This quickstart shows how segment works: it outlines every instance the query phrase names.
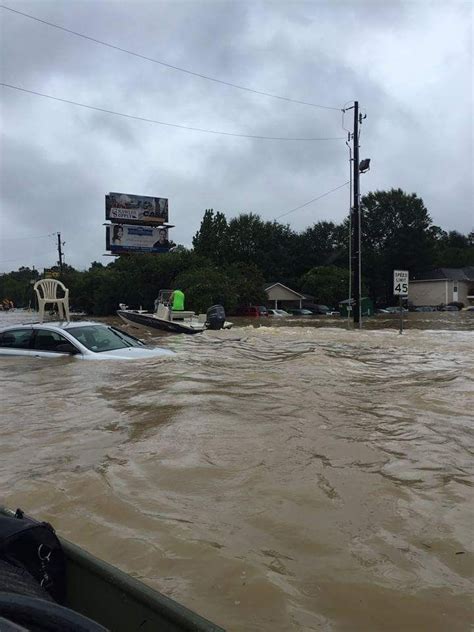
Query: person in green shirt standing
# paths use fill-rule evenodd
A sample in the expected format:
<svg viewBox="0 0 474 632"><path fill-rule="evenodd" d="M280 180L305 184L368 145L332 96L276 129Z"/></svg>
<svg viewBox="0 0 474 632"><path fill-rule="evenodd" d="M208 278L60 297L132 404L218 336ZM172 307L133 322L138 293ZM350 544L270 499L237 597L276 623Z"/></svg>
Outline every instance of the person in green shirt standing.
<svg viewBox="0 0 474 632"><path fill-rule="evenodd" d="M173 311L184 311L184 301L185 297L183 292L179 289L175 289L172 293L170 299L171 305Z"/></svg>

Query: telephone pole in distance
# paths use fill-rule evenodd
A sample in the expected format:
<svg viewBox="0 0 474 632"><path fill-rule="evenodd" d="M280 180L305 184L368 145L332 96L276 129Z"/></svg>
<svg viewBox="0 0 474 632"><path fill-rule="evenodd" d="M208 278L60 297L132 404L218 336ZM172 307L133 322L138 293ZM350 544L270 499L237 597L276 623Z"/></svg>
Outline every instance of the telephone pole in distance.
<svg viewBox="0 0 474 632"><path fill-rule="evenodd" d="M57 242L58 254L59 260L58 261L60 272L61 276L63 272L63 258L64 256L62 250L61 235L58 231L57 236Z"/></svg>

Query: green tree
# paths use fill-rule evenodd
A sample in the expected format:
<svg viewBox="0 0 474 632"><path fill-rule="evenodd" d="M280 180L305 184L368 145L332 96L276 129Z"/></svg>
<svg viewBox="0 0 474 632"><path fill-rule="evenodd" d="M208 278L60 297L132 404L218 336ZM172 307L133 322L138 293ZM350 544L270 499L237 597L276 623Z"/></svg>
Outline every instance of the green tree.
<svg viewBox="0 0 474 632"><path fill-rule="evenodd" d="M315 302L332 306L337 306L340 301L348 298L349 278L349 274L348 269L339 268L335 266L322 266L313 268L303 275L300 280L300 286L302 291L315 297Z"/></svg>
<svg viewBox="0 0 474 632"><path fill-rule="evenodd" d="M31 269L28 267L20 267L17 271L13 271L0 275L0 300L5 299L12 300L15 306L20 307L28 307L29 304L34 305L34 298L33 285L40 277L39 272L35 269Z"/></svg>
<svg viewBox="0 0 474 632"><path fill-rule="evenodd" d="M298 237L298 252L295 256L295 268L299 276L310 269L317 266L328 266L335 265L344 267L348 267L348 227L347 222L340 225L335 224L334 222L320 221L302 232Z"/></svg>
<svg viewBox="0 0 474 632"><path fill-rule="evenodd" d="M199 312L204 313L212 304L222 304L227 311L233 311L237 303L237 294L230 280L226 274L212 265L205 267L201 267L184 271L176 278L175 285L185 292L185 307Z"/></svg>
<svg viewBox="0 0 474 632"><path fill-rule="evenodd" d="M205 265L209 262L191 251L172 252L158 255L152 254L138 254L121 258L113 264L114 268L125 273L126 282L123 291L123 301L131 305L142 305L147 308L152 308L160 289L173 289L175 278L182 272L191 268Z"/></svg>
<svg viewBox="0 0 474 632"><path fill-rule="evenodd" d="M440 230L436 244L436 250L434 263L436 267L446 267L457 268L474 265L474 244L473 239L474 235L464 235L456 231L445 232Z"/></svg>
<svg viewBox="0 0 474 632"><path fill-rule="evenodd" d="M264 223L259 216L253 213L246 213L234 218L230 220L227 233L228 235L228 262L232 263L245 262L255 264L261 263L262 252L265 236L264 227Z"/></svg>
<svg viewBox="0 0 474 632"><path fill-rule="evenodd" d="M227 262L232 263L242 262L255 265L259 268L266 280L286 280L292 275L294 264L294 254L296 247L296 234L287 226L274 221L264 221L257 215L253 213L245 213L229 221L227 235Z"/></svg>
<svg viewBox="0 0 474 632"><path fill-rule="evenodd" d="M214 209L207 209L204 214L199 231L195 235L193 239L193 245L195 254L207 258L220 265L224 265L228 261L227 256L227 237L228 226L226 218L224 214L220 212L214 213Z"/></svg>
<svg viewBox="0 0 474 632"><path fill-rule="evenodd" d="M231 265L224 271L228 277L236 296L236 301L237 305L242 305L261 304L266 302L266 295L264 290L265 280L262 272L256 265L239 262Z"/></svg>
<svg viewBox="0 0 474 632"><path fill-rule="evenodd" d="M407 269L413 273L432 267L435 250L431 221L422 199L415 194L408 194L399 189L393 189L389 191L378 191L370 193L362 198L361 208L362 269L372 298L377 301L389 301L392 297L391 279L394 269Z"/></svg>

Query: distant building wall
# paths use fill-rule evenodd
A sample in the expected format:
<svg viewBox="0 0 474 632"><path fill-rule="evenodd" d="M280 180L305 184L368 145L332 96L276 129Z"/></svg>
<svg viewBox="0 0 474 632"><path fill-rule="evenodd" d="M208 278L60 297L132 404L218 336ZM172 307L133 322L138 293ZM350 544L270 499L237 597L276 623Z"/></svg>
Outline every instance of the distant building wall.
<svg viewBox="0 0 474 632"><path fill-rule="evenodd" d="M454 301L463 302L465 306L473 304L474 300L467 297L474 296L474 282L464 281L440 280L429 280L421 281L411 280L409 284L409 301L417 306L447 304ZM455 288L457 288L457 297L455 292Z"/></svg>
<svg viewBox="0 0 474 632"><path fill-rule="evenodd" d="M465 307L466 306L474 304L474 282L457 281L458 293L458 301L464 303ZM469 300L468 296L472 296Z"/></svg>
<svg viewBox="0 0 474 632"><path fill-rule="evenodd" d="M266 288L265 290L268 302L272 301L274 309L275 308L281 307L283 302L286 307L295 306L299 306L301 309L302 302L306 297L299 293L288 288L281 283L277 283Z"/></svg>
<svg viewBox="0 0 474 632"><path fill-rule="evenodd" d="M300 294L290 291L286 289L280 285L276 285L266 290L266 292L269 301L294 301L300 299Z"/></svg>
<svg viewBox="0 0 474 632"><path fill-rule="evenodd" d="M453 300L452 296L453 290L453 282L448 280L428 280L424 281L410 281L408 298L410 302L417 306L421 306L438 305L443 303L447 304Z"/></svg>

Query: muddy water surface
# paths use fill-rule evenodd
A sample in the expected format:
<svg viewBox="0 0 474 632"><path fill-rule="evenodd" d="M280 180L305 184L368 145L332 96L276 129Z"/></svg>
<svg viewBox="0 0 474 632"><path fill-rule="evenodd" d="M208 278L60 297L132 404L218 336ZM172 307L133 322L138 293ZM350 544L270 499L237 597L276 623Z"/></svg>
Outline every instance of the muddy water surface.
<svg viewBox="0 0 474 632"><path fill-rule="evenodd" d="M393 319L372 320L371 331L347 331L339 320L283 321L257 328L242 320L232 331L207 333L192 337L164 335L152 341L177 351L177 356L144 362L84 362L74 359L1 358L0 485L4 503L50 520L62 534L231 631L286 630L363 631L462 631L471 629L473 552L473 458L474 314L415 314L405 335L397 335ZM0 325L20 316L2 314Z"/></svg>

